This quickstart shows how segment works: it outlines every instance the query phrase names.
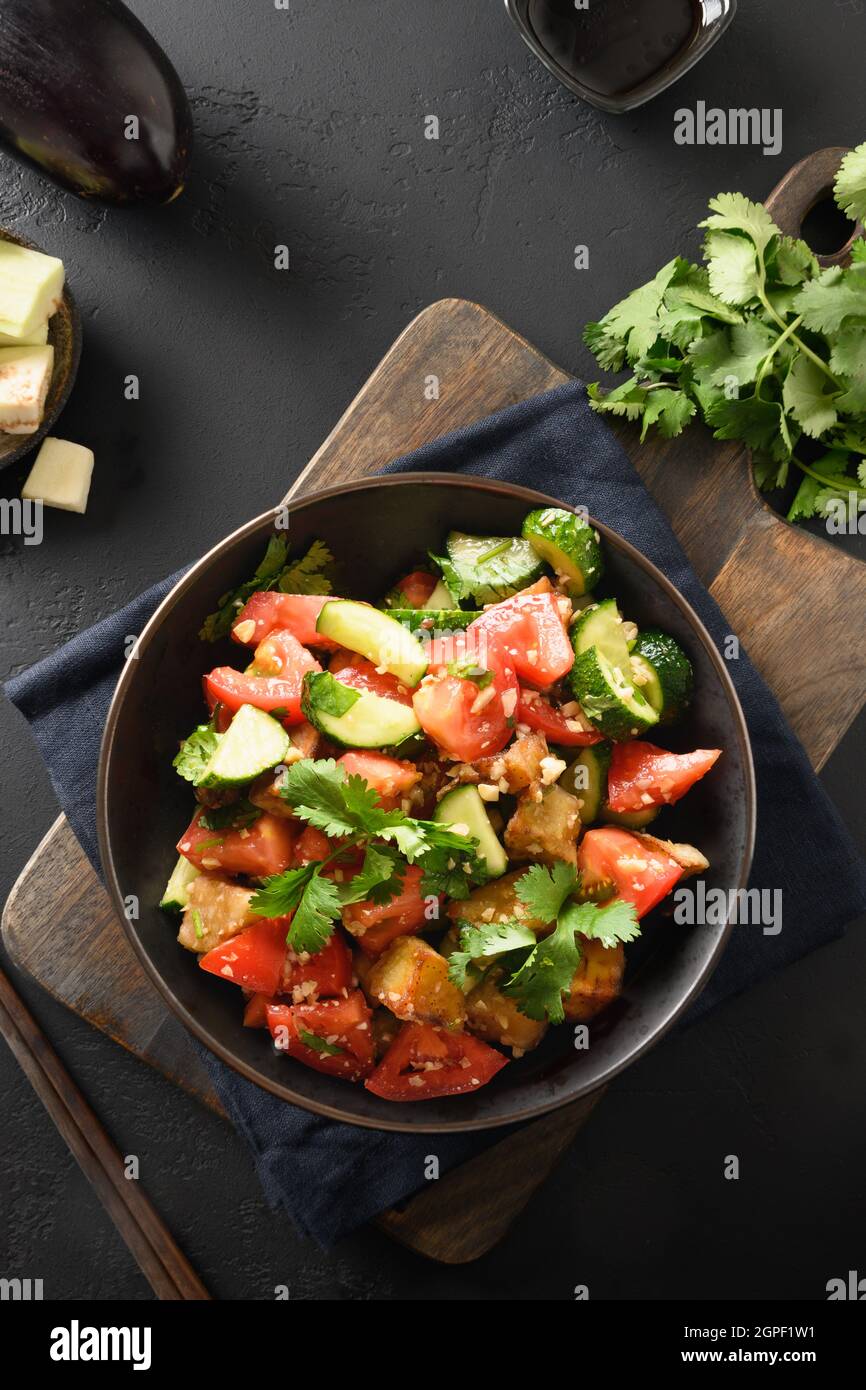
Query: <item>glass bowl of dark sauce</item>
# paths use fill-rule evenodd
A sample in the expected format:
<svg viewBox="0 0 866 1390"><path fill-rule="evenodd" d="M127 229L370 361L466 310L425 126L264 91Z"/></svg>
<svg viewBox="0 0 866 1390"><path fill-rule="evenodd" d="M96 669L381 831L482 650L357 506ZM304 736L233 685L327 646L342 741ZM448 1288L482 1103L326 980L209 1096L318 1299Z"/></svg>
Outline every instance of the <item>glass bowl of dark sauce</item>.
<svg viewBox="0 0 866 1390"><path fill-rule="evenodd" d="M571 0L505 0L506 8L528 46L566 87L591 104L612 112L627 112L656 96L689 70L714 44L734 17L737 0L587 0L584 5Z"/></svg>

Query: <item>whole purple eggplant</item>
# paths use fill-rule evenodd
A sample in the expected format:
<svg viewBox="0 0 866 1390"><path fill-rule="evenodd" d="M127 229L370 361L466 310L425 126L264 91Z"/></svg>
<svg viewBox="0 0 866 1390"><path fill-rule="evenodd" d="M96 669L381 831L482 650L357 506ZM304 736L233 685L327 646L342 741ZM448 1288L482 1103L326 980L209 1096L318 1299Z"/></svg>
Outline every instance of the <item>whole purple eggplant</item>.
<svg viewBox="0 0 866 1390"><path fill-rule="evenodd" d="M192 146L192 119L186 95L175 70L155 40L120 0L0 0L0 141L15 155L79 196L116 204L169 202L183 190Z"/></svg>

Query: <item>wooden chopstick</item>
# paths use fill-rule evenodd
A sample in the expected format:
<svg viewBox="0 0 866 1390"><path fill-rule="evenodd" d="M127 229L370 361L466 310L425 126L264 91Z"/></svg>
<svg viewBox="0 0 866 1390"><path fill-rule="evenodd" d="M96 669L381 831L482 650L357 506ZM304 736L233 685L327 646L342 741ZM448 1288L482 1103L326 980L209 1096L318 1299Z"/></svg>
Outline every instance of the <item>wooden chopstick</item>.
<svg viewBox="0 0 866 1390"><path fill-rule="evenodd" d="M75 1158L103 1204L159 1300L210 1300L208 1293L139 1184L124 1175L124 1159L4 972L0 969L0 1031Z"/></svg>

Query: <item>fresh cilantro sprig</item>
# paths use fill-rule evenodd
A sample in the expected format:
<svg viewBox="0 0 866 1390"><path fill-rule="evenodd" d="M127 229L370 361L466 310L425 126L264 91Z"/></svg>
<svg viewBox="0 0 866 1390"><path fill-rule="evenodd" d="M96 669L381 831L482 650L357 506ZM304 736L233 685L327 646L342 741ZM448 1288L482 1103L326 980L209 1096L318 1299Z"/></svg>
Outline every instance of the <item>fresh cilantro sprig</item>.
<svg viewBox="0 0 866 1390"><path fill-rule="evenodd" d="M217 609L206 618L199 634L202 640L213 642L227 636L240 610L253 593L264 590L278 589L283 592L306 594L328 594L332 592L332 583L328 573L333 564L333 556L324 542L315 539L302 557L290 562L288 541L284 535L274 534L270 538L264 555L251 579L223 594L219 599Z"/></svg>
<svg viewBox="0 0 866 1390"><path fill-rule="evenodd" d="M287 770L280 791L295 815L341 843L328 858L269 877L249 902L252 913L267 917L293 915L286 940L296 951L314 954L325 946L344 907L360 900L384 904L401 892L407 864L419 863L422 869L421 891L433 895L446 891L453 898L466 897L472 886L487 879L486 864L477 856L477 841L437 823L407 817L402 811L382 809L377 791L358 775L349 775L332 759L298 761ZM364 849L364 862L356 875L343 883L325 875L325 869L338 863L360 847Z"/></svg>
<svg viewBox="0 0 866 1390"><path fill-rule="evenodd" d="M597 939L607 948L635 939L640 933L634 906L621 900L604 905L574 902L573 895L579 887L580 877L570 865L560 862L551 869L535 864L516 882L516 894L535 919L557 923L552 933L540 939L520 919L478 924L460 922L460 949L449 957L449 977L462 989L473 978L478 962L496 960L505 977L498 986L528 1018L561 1023L564 1019L563 995L568 992L582 956L577 936Z"/></svg>
<svg viewBox="0 0 866 1390"><path fill-rule="evenodd" d="M212 722L207 724L200 725L182 742L179 750L172 763L180 776L194 785L197 785L219 743L221 736L216 731Z"/></svg>
<svg viewBox="0 0 866 1390"><path fill-rule="evenodd" d="M710 214L704 221L703 267L675 257L653 279L613 307L599 322L587 324L583 338L604 370L633 372L625 382L605 392L596 382L587 389L594 410L641 423L641 440L653 426L664 438L674 438L693 418L702 417L718 439L741 441L752 449L756 482L766 490L786 485L792 465L802 479L787 516L791 522L825 514L854 495L859 504L866 491L866 239L854 242L850 266L822 270L808 245L782 234L765 209L738 193L722 193L710 200ZM866 216L866 147L865 143L844 157L835 182L836 202L850 218ZM826 450L815 462L814 440Z"/></svg>

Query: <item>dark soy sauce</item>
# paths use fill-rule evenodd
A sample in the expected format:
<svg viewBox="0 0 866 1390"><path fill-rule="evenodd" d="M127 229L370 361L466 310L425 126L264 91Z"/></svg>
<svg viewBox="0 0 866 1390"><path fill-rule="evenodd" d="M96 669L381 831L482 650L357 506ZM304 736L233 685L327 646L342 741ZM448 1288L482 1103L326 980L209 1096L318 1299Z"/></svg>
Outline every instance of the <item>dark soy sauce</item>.
<svg viewBox="0 0 866 1390"><path fill-rule="evenodd" d="M606 96L616 96L636 89L670 63L692 39L698 27L701 11L700 0L589 0L588 8L577 9L573 0L530 0L529 21L541 45L558 63L587 88Z"/></svg>

